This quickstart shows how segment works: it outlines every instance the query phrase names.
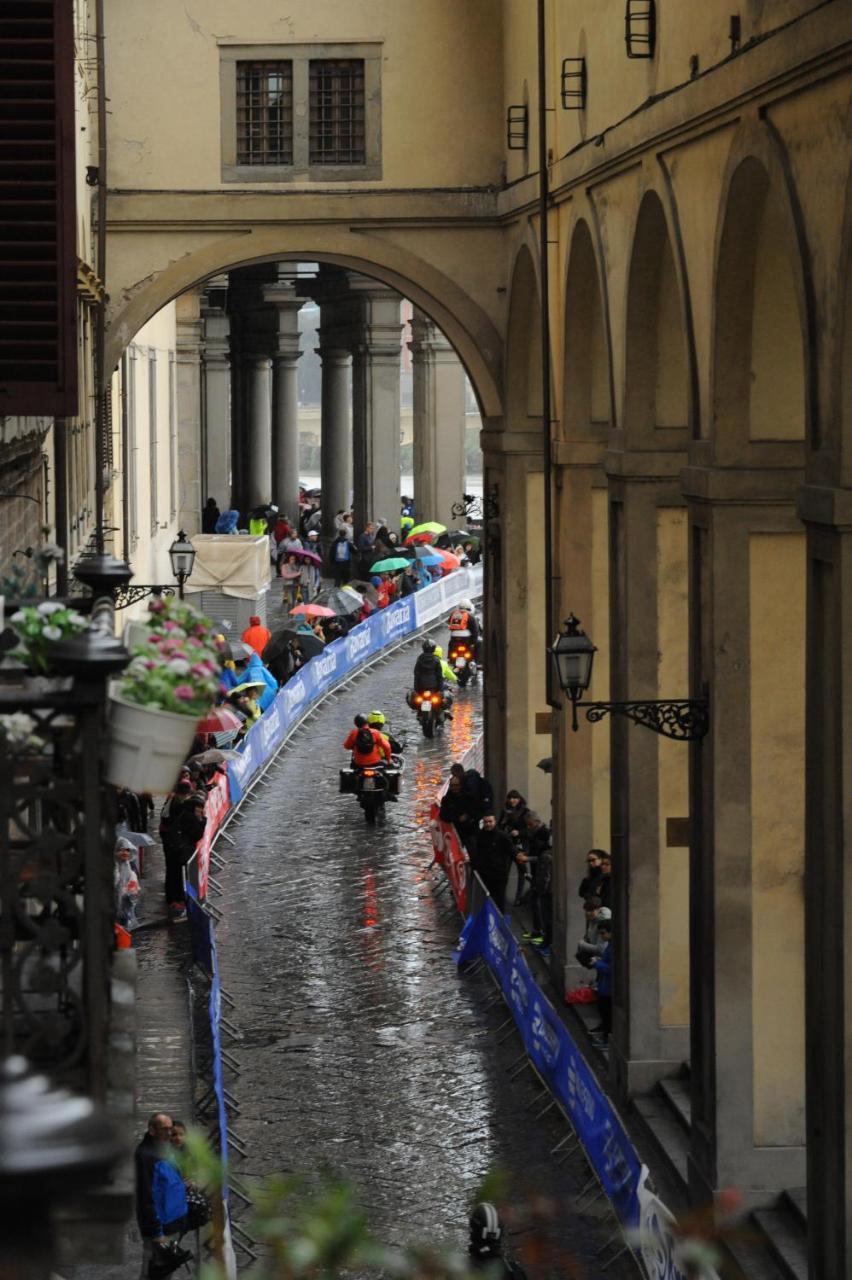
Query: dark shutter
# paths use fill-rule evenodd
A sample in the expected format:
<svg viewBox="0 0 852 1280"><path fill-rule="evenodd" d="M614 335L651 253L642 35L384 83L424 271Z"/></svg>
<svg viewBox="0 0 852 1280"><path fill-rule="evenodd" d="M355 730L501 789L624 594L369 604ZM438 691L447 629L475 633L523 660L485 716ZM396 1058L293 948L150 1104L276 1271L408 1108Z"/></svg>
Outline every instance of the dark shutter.
<svg viewBox="0 0 852 1280"><path fill-rule="evenodd" d="M74 133L74 57L72 0L2 0L0 7L0 415L38 414L72 416L77 413L76 281Z"/></svg>

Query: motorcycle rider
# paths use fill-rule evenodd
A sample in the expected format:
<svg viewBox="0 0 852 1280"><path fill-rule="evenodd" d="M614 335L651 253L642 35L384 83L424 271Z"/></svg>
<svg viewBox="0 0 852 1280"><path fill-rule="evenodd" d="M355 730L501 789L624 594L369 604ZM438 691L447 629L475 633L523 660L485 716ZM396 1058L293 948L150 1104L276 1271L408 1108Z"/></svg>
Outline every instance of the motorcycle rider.
<svg viewBox="0 0 852 1280"><path fill-rule="evenodd" d="M367 722L370 727L378 730L388 741L390 745L392 753L397 755L401 754L404 748L402 743L394 737L386 722L386 718L380 710L372 710L367 718Z"/></svg>
<svg viewBox="0 0 852 1280"><path fill-rule="evenodd" d="M352 765L360 769L378 766L391 762L391 746L388 740L378 729L370 727L365 716L357 715L354 721L355 727L350 731L343 744L344 749L352 752Z"/></svg>
<svg viewBox="0 0 852 1280"><path fill-rule="evenodd" d="M481 628L474 611L472 603L467 599L459 602L450 614L447 625L450 633L450 648L455 640L468 640L475 660L479 661L480 649Z"/></svg>
<svg viewBox="0 0 852 1280"><path fill-rule="evenodd" d="M513 1277L517 1280L527 1280L525 1271L517 1264L509 1261L503 1255L503 1228L497 1209L492 1203L483 1202L476 1205L469 1217L469 1227L470 1239L468 1250L471 1265L474 1270L488 1270L493 1277Z"/></svg>
<svg viewBox="0 0 852 1280"><path fill-rule="evenodd" d="M436 645L434 651L434 655L440 663L443 678L454 684L458 684L458 680L456 674L452 668L444 658L442 645Z"/></svg>
<svg viewBox="0 0 852 1280"><path fill-rule="evenodd" d="M435 643L427 639L422 642L422 651L415 663L413 679L415 692L422 692L443 691L443 684L444 678L441 660L436 656L436 648Z"/></svg>

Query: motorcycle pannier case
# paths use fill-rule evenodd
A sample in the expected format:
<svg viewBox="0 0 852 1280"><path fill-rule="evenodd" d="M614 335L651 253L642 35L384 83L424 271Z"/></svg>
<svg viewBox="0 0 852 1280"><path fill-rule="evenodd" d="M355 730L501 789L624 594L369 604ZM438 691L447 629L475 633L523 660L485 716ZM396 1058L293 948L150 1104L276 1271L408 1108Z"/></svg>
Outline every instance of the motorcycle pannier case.
<svg viewBox="0 0 852 1280"><path fill-rule="evenodd" d="M388 784L390 794L394 796L399 796L400 792L400 787L401 775L399 770L393 769L386 769L385 774Z"/></svg>
<svg viewBox="0 0 852 1280"><path fill-rule="evenodd" d="M341 794L355 794L357 790L356 780L357 776L356 771L351 768L340 769L339 780L339 790Z"/></svg>

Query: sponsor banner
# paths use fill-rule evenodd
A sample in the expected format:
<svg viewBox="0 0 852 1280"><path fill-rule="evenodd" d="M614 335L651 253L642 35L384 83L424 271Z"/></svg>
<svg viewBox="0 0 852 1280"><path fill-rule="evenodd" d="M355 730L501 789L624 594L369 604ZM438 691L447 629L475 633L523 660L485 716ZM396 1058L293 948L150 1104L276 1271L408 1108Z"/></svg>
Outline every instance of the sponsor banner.
<svg viewBox="0 0 852 1280"><path fill-rule="evenodd" d="M479 912L466 923L456 958L460 964L482 955L500 984L532 1063L567 1112L583 1146L588 1159L624 1227L634 1229L639 1225L638 1189L641 1170L639 1158L627 1136L617 1114L560 1018L538 987L509 925L489 898Z"/></svg>
<svg viewBox="0 0 852 1280"><path fill-rule="evenodd" d="M679 1256L682 1238L678 1236L676 1220L664 1203L648 1187L649 1170L642 1165L637 1191L639 1210L639 1250L648 1280L687 1280L687 1272L681 1269ZM718 1272L707 1269L701 1272L703 1280L719 1280Z"/></svg>
<svg viewBox="0 0 852 1280"><path fill-rule="evenodd" d="M201 908L194 886L188 882L186 889L186 906L193 961L209 975L213 973L215 943L211 918Z"/></svg>
<svg viewBox="0 0 852 1280"><path fill-rule="evenodd" d="M467 909L467 860L465 851L453 826L441 820L439 814L440 804L433 802L430 812L430 827L435 861L443 870L448 879L459 911L464 915Z"/></svg>

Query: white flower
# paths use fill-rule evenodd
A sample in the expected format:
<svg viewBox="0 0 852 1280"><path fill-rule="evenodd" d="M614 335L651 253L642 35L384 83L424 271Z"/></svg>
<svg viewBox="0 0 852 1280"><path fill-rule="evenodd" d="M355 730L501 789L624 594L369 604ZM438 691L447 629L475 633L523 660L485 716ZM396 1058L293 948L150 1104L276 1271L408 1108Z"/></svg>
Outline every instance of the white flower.
<svg viewBox="0 0 852 1280"><path fill-rule="evenodd" d="M43 628L42 634L45 639L54 641L62 638L63 633L60 628L52 625L48 625Z"/></svg>
<svg viewBox="0 0 852 1280"><path fill-rule="evenodd" d="M85 629L88 625L88 621L84 616L74 611L69 611L67 618L68 623L74 627L81 629Z"/></svg>
<svg viewBox="0 0 852 1280"><path fill-rule="evenodd" d="M47 616L63 610L65 606L59 602L53 601L45 601L37 606L38 613L42 615Z"/></svg>
<svg viewBox="0 0 852 1280"><path fill-rule="evenodd" d="M12 624L18 623L22 623L26 621L26 614L21 610L19 610L11 616L9 620Z"/></svg>
<svg viewBox="0 0 852 1280"><path fill-rule="evenodd" d="M170 660L168 664L168 669L172 672L179 675L184 675L188 674L190 670L190 666L189 662L182 658L177 657Z"/></svg>

